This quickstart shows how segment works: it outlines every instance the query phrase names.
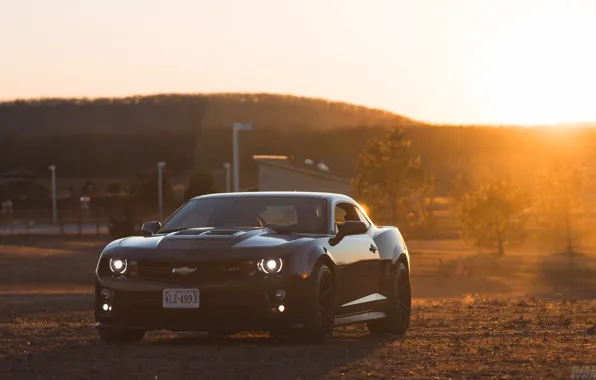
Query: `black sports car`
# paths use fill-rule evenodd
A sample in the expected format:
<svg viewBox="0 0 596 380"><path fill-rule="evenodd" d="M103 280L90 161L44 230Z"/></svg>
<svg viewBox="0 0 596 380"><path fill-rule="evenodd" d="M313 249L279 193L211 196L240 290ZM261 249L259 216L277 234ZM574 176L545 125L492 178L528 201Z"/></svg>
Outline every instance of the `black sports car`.
<svg viewBox="0 0 596 380"><path fill-rule="evenodd" d="M96 270L95 317L101 339L108 343L133 343L141 340L147 330L203 331L213 334L229 334L241 331L262 331L320 342L329 341L334 327L366 322L371 333L405 333L409 326L411 302L409 274L410 262L406 245L397 227L375 226L358 203L348 196L338 194L299 192L256 192L215 194L192 198L164 222L149 222L142 225L143 236L129 237L112 241L101 253Z"/></svg>

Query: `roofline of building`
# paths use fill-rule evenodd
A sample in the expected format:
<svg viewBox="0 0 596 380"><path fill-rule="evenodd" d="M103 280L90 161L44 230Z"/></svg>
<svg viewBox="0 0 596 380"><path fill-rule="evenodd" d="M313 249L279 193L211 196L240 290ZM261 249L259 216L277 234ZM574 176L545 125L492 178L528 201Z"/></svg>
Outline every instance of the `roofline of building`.
<svg viewBox="0 0 596 380"><path fill-rule="evenodd" d="M254 158L254 160L260 163L282 168L321 178L332 180L348 184L352 182L348 179L339 177L321 172L314 171L300 168L290 165L283 163L283 160L273 160Z"/></svg>
<svg viewBox="0 0 596 380"><path fill-rule="evenodd" d="M282 155L255 155L254 154L253 159L258 160L288 160L289 158L288 156Z"/></svg>

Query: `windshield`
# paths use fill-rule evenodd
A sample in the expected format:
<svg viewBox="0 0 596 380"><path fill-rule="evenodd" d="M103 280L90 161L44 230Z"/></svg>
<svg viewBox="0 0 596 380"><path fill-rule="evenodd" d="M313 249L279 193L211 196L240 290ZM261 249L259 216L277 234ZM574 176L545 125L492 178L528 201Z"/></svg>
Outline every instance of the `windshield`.
<svg viewBox="0 0 596 380"><path fill-rule="evenodd" d="M268 227L280 232L323 234L327 232L326 200L318 198L292 197L222 197L220 198L212 198L194 199L190 201L177 211L162 227L158 233L162 233L191 228L257 228Z"/></svg>

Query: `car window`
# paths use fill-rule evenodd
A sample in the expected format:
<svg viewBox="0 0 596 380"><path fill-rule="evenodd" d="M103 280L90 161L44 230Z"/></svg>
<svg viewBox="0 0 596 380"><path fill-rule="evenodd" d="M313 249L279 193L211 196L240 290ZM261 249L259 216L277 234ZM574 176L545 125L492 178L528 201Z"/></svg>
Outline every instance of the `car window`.
<svg viewBox="0 0 596 380"><path fill-rule="evenodd" d="M362 212L357 208L356 207L356 211L361 221L366 224L367 228L370 228L371 224L370 223L366 218Z"/></svg>
<svg viewBox="0 0 596 380"><path fill-rule="evenodd" d="M160 231L166 231L190 228L203 228L207 227L220 228L236 228L269 227L274 228L278 227L289 228L292 232L321 234L327 232L326 207L326 200L321 198L291 197L218 197L216 198L199 198L191 200L175 213L164 225Z"/></svg>
<svg viewBox="0 0 596 380"><path fill-rule="evenodd" d="M341 224L345 223L345 217L347 214L345 210L341 207L338 204L335 209L335 224Z"/></svg>
<svg viewBox="0 0 596 380"><path fill-rule="evenodd" d="M293 206L280 205L282 206L266 206L265 210L259 214L263 220L270 224L283 225L290 225L298 223L298 219L296 210L297 209Z"/></svg>
<svg viewBox="0 0 596 380"><path fill-rule="evenodd" d="M360 213L358 209L354 205L347 203L338 203L335 208L335 214L334 218L335 222L335 228L336 234L338 230L336 225L343 224L347 221L363 221L367 226L371 226L366 220Z"/></svg>

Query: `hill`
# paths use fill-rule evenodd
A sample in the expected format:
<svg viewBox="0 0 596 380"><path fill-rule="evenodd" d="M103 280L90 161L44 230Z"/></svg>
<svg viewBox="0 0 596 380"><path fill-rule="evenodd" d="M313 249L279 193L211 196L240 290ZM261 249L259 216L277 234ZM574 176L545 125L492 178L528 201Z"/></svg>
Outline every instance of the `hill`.
<svg viewBox="0 0 596 380"><path fill-rule="evenodd" d="M9 102L0 104L0 172L22 166L45 173L49 164L55 164L63 177L132 177L149 168L154 169L156 161L165 160L169 170L178 173L188 172L198 163L212 169L221 169L223 163L232 160L231 125L234 121L251 121L255 127L252 132L242 133L240 150L241 172L241 187L255 185L257 178L257 168L251 157L255 154L274 154L322 160L335 172L349 176L353 170L356 157L365 142L371 138L381 136L386 127L400 126L406 128L414 151L422 157L424 165L436 176L439 195L449 193L451 180L459 172L479 181L496 176L529 186L538 169L557 156L573 156L585 161L593 172L596 159L596 128L501 128L481 126L429 126L389 112L343 103L281 95L255 94L217 94L213 95L160 95L115 99L75 100L63 99Z"/></svg>
<svg viewBox="0 0 596 380"><path fill-rule="evenodd" d="M233 122L251 122L256 127L272 127L284 129L299 128L310 128L318 130L364 125L373 126L414 126L422 124L387 111L327 100L286 95L229 93L216 94L167 94L118 98L84 99L55 99L21 100L0 103L0 135L25 133L46 135L79 133L108 134L131 134L166 131L176 133L195 131L200 124L206 127L230 127Z"/></svg>

